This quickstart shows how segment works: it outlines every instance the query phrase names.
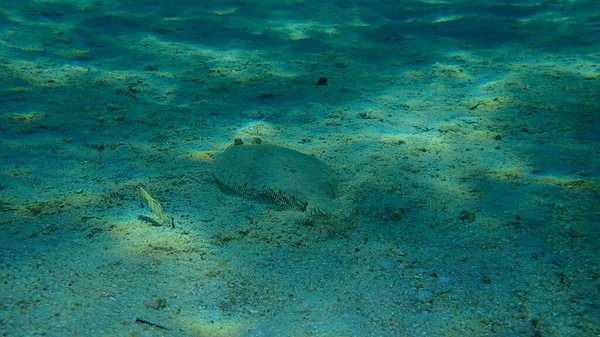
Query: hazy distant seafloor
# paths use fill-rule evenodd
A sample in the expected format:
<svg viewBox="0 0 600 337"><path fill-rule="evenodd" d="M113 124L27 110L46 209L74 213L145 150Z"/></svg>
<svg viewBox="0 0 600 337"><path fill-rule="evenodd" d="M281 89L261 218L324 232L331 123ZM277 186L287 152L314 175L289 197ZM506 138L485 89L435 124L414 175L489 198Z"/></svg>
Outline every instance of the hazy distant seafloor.
<svg viewBox="0 0 600 337"><path fill-rule="evenodd" d="M511 2L483 1L424 2L416 1L182 1L47 1L0 1L0 336L600 336L599 206L600 202L600 13L596 1ZM301 213L224 192L211 175L211 157L238 137L248 141L254 137L316 156L339 173L342 194L352 199L358 212L356 222L331 231L306 225ZM174 220L175 228L157 224L149 209L141 206L136 187L145 188ZM328 85L315 85L322 76L328 78Z"/></svg>

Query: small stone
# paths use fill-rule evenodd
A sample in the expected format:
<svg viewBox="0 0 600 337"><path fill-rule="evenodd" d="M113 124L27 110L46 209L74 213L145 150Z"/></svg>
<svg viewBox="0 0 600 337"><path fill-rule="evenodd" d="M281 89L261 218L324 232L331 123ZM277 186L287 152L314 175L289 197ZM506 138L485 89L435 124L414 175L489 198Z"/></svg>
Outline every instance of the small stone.
<svg viewBox="0 0 600 337"><path fill-rule="evenodd" d="M144 305L149 308L155 310L159 310L163 309L167 307L167 303L165 299L162 299L153 297L145 302Z"/></svg>
<svg viewBox="0 0 600 337"><path fill-rule="evenodd" d="M322 77L317 81L317 85L320 86L327 85L328 79L324 77Z"/></svg>
<svg viewBox="0 0 600 337"><path fill-rule="evenodd" d="M465 222L473 222L476 220L476 216L475 213L467 210L463 210L460 214L460 219Z"/></svg>
<svg viewBox="0 0 600 337"><path fill-rule="evenodd" d="M393 254L399 256L406 256L408 253L404 251L394 248L389 248L388 251Z"/></svg>

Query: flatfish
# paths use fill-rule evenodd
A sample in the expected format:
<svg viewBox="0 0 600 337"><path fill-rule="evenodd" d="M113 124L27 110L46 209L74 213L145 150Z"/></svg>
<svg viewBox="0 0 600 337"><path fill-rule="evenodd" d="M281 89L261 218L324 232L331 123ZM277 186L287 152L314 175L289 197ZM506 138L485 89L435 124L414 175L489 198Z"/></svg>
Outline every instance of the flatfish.
<svg viewBox="0 0 600 337"><path fill-rule="evenodd" d="M324 217L342 219L349 217L352 212L347 201L338 199L338 180L333 170L318 158L287 148L258 141L248 144L237 141L215 157L213 161L213 174L218 182L241 195L252 198L266 198L280 205L300 210L312 217Z"/></svg>

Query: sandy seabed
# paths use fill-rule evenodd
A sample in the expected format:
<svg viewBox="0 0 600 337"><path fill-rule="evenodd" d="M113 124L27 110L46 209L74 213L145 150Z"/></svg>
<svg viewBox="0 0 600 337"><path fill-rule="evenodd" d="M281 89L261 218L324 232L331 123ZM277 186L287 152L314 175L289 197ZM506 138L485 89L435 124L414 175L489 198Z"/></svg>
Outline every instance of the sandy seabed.
<svg viewBox="0 0 600 337"><path fill-rule="evenodd" d="M96 1L9 1L0 4L0 291L0 336L600 336L600 272L598 252L600 211L600 14L592 1L518 2L508 5L463 2L281 1L206 2ZM242 197L220 187L212 176L211 158L239 137L247 141L255 137L314 156L333 168L341 184L340 193L354 203L356 219L328 230L305 221L302 212ZM137 196L140 185L161 203L174 225L161 224ZM322 76L328 78L328 85L315 85Z"/></svg>

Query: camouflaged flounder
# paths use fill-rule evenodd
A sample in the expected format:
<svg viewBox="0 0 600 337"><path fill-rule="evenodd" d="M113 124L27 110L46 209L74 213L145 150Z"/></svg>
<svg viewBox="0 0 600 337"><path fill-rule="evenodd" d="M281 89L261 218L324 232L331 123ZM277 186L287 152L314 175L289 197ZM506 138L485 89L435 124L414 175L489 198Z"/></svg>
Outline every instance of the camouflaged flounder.
<svg viewBox="0 0 600 337"><path fill-rule="evenodd" d="M242 195L249 197L267 198L281 205L305 211L308 216L323 216L343 219L350 216L351 210L348 203L337 199L338 187L338 182L333 171L324 163L315 157L290 149L271 144L256 142L249 144L244 144L236 139L236 142L214 158L213 165L213 172L215 177L221 184Z"/></svg>

